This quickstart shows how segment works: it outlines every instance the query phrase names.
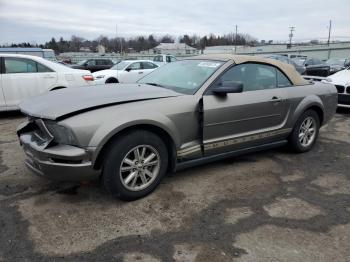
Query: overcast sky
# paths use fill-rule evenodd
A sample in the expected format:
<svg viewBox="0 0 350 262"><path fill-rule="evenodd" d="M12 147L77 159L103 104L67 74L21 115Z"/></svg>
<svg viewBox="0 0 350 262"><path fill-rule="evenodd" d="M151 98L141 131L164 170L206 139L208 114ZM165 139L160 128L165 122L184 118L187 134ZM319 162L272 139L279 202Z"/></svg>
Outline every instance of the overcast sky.
<svg viewBox="0 0 350 262"><path fill-rule="evenodd" d="M247 33L259 39L284 41L288 39L288 31L290 26L296 26L295 40L303 40L327 37L329 20L332 19L333 25L332 35L337 38L343 37L350 41L350 0L214 0L170 0L57 0L0 0L0 43L23 42L31 42L42 43L54 37L57 39L61 36L68 39L73 34L89 39L94 39L101 35L112 37L116 36L116 23L118 27L118 34L125 37L152 34L156 35L169 34L176 36L184 34L197 34L201 36L211 33L220 34L232 32L237 23L239 33Z"/></svg>

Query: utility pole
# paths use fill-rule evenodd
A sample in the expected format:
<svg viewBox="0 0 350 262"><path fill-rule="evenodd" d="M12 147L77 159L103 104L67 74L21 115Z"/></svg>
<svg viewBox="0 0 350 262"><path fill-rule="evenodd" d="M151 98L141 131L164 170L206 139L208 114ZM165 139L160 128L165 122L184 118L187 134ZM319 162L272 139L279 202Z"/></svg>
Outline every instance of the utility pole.
<svg viewBox="0 0 350 262"><path fill-rule="evenodd" d="M294 35L293 32L295 31L295 27L293 25L292 27L288 27L290 28L289 41L289 48L293 47L292 46L292 39Z"/></svg>
<svg viewBox="0 0 350 262"><path fill-rule="evenodd" d="M120 54L122 57L122 49L123 51L122 44L123 46L122 40L123 42L122 37L120 37ZM117 49L118 35L118 28L116 23L116 47Z"/></svg>
<svg viewBox="0 0 350 262"><path fill-rule="evenodd" d="M235 25L235 55L237 51L237 37L238 27L239 26Z"/></svg>
<svg viewBox="0 0 350 262"><path fill-rule="evenodd" d="M330 20L329 23L329 29L328 40L327 43L329 47L330 45L330 40L331 32L332 24L332 20Z"/></svg>

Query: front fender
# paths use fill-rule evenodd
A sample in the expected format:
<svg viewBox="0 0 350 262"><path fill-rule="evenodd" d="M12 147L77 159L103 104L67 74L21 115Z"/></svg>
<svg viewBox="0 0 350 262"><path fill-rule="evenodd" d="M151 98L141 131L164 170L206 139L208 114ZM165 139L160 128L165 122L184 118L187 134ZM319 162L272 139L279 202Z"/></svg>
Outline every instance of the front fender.
<svg viewBox="0 0 350 262"><path fill-rule="evenodd" d="M180 144L180 139L179 132L174 123L167 117L159 113L153 113L152 116L136 116L132 117L129 114L127 118L123 118L116 121L115 119L112 121L106 122L97 129L89 143L89 147L95 147L92 159L94 163L97 157L106 144L110 141L110 139L122 131L128 128L140 125L147 125L157 127L161 129L169 135L177 148Z"/></svg>

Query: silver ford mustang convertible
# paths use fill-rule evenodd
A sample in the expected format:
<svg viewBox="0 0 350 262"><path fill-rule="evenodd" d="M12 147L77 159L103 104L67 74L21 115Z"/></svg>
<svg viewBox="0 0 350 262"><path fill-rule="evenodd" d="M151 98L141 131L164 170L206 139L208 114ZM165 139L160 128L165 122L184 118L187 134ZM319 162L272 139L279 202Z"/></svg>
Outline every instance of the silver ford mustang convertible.
<svg viewBox="0 0 350 262"><path fill-rule="evenodd" d="M27 156L26 164L29 169L39 175L58 180L85 180L101 178L108 191L116 197L126 200L132 200L145 196L155 189L166 173L207 162L282 145L288 143L297 152L305 152L310 150L316 142L320 127L328 122L334 114L337 106L337 91L333 85L321 82L315 83L307 82L290 66L277 61L248 56L216 55L205 55L171 63L154 71L135 84L120 84L60 90L36 97L26 101L20 105L21 110L29 119L17 129L20 142Z"/></svg>

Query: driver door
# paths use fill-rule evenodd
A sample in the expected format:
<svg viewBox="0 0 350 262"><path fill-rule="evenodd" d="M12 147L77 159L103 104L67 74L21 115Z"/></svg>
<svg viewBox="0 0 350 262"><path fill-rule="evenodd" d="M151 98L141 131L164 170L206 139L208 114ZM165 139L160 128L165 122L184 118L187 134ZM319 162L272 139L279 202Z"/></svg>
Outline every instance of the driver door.
<svg viewBox="0 0 350 262"><path fill-rule="evenodd" d="M264 140L268 140L276 138L273 134L278 134L283 127L288 115L288 103L286 99L286 94L284 89L278 87L277 80L277 69L269 65L248 63L234 66L229 69L221 75L203 97L204 116L203 137L203 141L206 155L214 154L231 151L259 144ZM224 82L238 82L243 84L243 92L239 93L228 93L225 95L216 95L211 92L212 88L220 88Z"/></svg>
<svg viewBox="0 0 350 262"><path fill-rule="evenodd" d="M141 62L134 62L127 67L125 71L126 71L124 75L123 83L134 83L144 75L144 72L142 68Z"/></svg>

